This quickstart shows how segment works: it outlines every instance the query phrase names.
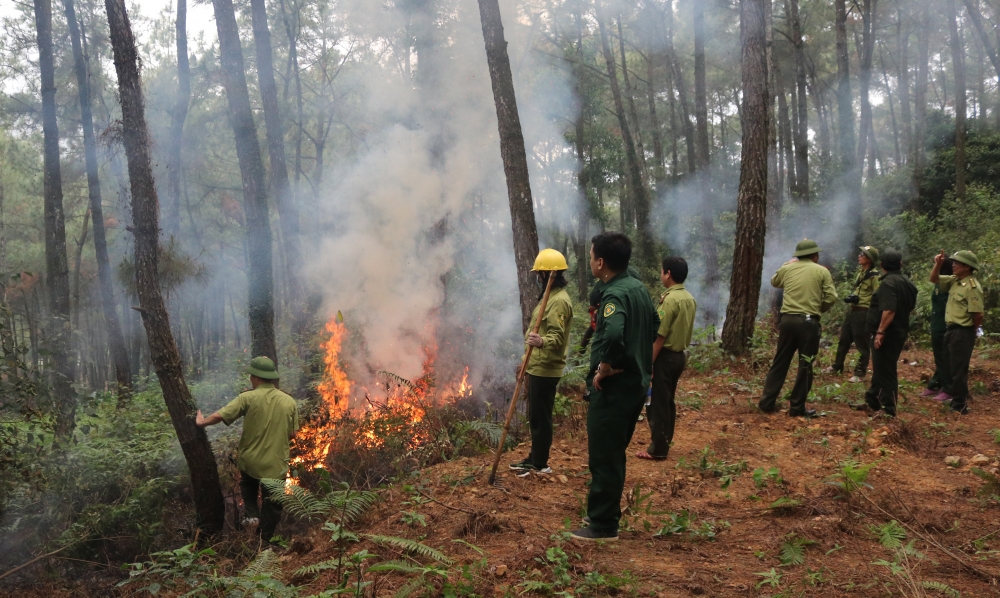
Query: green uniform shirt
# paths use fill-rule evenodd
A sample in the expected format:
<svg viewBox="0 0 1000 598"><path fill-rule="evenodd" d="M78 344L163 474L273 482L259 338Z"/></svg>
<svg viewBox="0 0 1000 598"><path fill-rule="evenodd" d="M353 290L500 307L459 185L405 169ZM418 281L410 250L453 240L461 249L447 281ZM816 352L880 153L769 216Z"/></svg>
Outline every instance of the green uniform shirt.
<svg viewBox="0 0 1000 598"><path fill-rule="evenodd" d="M587 379L588 389L592 400L603 395L634 394L638 396L644 394L649 385L652 368L652 348L659 320L648 291L642 282L623 271L607 282L604 287L601 304L597 313L597 328L592 341L590 372ZM598 366L602 361L615 369L623 369L621 373L601 379L603 390L594 389L592 382Z"/></svg>
<svg viewBox="0 0 1000 598"><path fill-rule="evenodd" d="M274 387L273 383L262 383L255 389L243 393L217 412L227 426L244 416L243 430L238 446L238 468L253 478L282 479L288 471L290 438L299 426L296 402L293 398Z"/></svg>
<svg viewBox="0 0 1000 598"><path fill-rule="evenodd" d="M551 292L538 333L543 338L543 347L535 347L532 351L526 371L530 375L542 377L561 377L565 368L567 352L569 341L569 332L573 316L572 302L566 288L564 287ZM536 321L540 304L535 307L530 322Z"/></svg>
<svg viewBox="0 0 1000 598"><path fill-rule="evenodd" d="M879 286L880 278L877 271L874 267L868 270L864 270L860 271L855 280L855 292L859 298L858 307L868 308L871 305L872 297Z"/></svg>
<svg viewBox="0 0 1000 598"><path fill-rule="evenodd" d="M909 317L916 305L916 299L918 291L915 285L899 271L890 271L883 275L877 291L874 295L866 317L866 325L871 333L877 332L880 326L883 311L891 311L895 312L894 318L887 328L886 333L905 337L909 330Z"/></svg>
<svg viewBox="0 0 1000 598"><path fill-rule="evenodd" d="M837 295L829 270L810 260L796 260L785 264L777 270L771 280L772 286L784 289L783 301L781 313L811 315L817 316L829 310L837 300Z"/></svg>
<svg viewBox="0 0 1000 598"><path fill-rule="evenodd" d="M938 287L941 291L949 294L945 312L945 321L947 325L955 325L969 327L974 326L973 314L984 312L984 299L981 284L971 275L960 280L955 276L944 275L939 277Z"/></svg>
<svg viewBox="0 0 1000 598"><path fill-rule="evenodd" d="M697 304L695 299L685 288L683 284L675 284L665 291L657 310L660 320L657 335L665 338L663 349L677 352L684 351L690 344L693 332L694 322Z"/></svg>

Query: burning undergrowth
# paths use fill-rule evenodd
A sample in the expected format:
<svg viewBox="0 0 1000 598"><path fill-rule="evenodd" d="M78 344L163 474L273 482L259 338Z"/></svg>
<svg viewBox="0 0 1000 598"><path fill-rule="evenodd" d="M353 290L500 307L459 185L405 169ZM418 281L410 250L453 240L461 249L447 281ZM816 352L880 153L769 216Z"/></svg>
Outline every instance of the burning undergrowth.
<svg viewBox="0 0 1000 598"><path fill-rule="evenodd" d="M318 469L325 469L332 478L363 486L374 486L393 476L444 460L481 452L496 444L500 430L489 415L489 405L473 394L468 365L440 367L437 343L424 346L422 376L413 380L370 366L351 353L364 350L351 343L351 334L339 312L326 323L320 345L323 368L315 387L315 399L308 408L293 444L289 483L311 485Z"/></svg>

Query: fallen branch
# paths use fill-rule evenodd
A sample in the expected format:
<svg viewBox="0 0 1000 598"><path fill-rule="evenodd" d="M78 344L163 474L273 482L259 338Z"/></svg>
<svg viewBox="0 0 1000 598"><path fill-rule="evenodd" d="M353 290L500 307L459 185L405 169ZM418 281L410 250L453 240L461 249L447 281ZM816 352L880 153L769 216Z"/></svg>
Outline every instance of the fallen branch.
<svg viewBox="0 0 1000 598"><path fill-rule="evenodd" d="M416 488L417 493L433 502L452 510L465 513L471 515L475 515L475 513L470 510L452 506L442 502Z"/></svg>
<svg viewBox="0 0 1000 598"><path fill-rule="evenodd" d="M36 562L53 556L72 546L68 545L48 553L37 557L0 575L0 580Z"/></svg>

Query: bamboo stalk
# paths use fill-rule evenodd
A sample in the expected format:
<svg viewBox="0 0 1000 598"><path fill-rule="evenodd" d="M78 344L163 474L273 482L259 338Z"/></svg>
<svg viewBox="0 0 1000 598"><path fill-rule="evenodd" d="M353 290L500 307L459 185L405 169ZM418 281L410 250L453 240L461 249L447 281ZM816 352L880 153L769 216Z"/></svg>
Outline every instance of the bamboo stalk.
<svg viewBox="0 0 1000 598"><path fill-rule="evenodd" d="M526 353L519 370L514 392L508 411L502 433L498 443L496 454L488 481L489 486L495 483L497 470L508 432L509 426L516 408L527 366L533 349L533 345L527 345ZM550 270L547 285L539 306L539 310L531 333L537 333L545 311L555 277L554 272Z"/></svg>

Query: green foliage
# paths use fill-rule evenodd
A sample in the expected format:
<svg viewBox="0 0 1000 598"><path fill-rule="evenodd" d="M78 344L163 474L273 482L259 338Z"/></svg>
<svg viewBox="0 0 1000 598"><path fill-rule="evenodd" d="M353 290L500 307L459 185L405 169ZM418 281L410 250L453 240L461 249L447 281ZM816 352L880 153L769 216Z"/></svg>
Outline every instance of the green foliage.
<svg viewBox="0 0 1000 598"><path fill-rule="evenodd" d="M270 479L262 480L262 484L271 492L271 499L281 504L288 513L296 517L309 520L331 518L341 523L352 523L380 499L377 492L355 490L345 483L340 483L338 491L333 491L328 481L329 477L325 470L319 469L320 480L320 493L314 493L298 485L287 487L284 480Z"/></svg>
<svg viewBox="0 0 1000 598"><path fill-rule="evenodd" d="M876 461L866 464L862 464L852 459L844 461L839 464L839 470L827 479L827 483L841 490L844 496L849 497L857 490L863 488L872 488L866 481L871 470L878 465L881 461Z"/></svg>
<svg viewBox="0 0 1000 598"><path fill-rule="evenodd" d="M989 498L1000 502L1000 479L996 475L977 467L972 467L971 472L984 481L983 485L977 490L977 496L984 498Z"/></svg>
<svg viewBox="0 0 1000 598"><path fill-rule="evenodd" d="M950 586L942 582L934 581L922 581L921 586L925 589L937 591L951 598L961 598L961 592Z"/></svg>
<svg viewBox="0 0 1000 598"><path fill-rule="evenodd" d="M815 541L799 537L792 534L785 539L779 550L779 559L783 566L804 564L807 547L816 544Z"/></svg>
<svg viewBox="0 0 1000 598"><path fill-rule="evenodd" d="M452 560L441 552L417 541L397 537L367 534L364 534L363 537L375 543L394 547L403 551L425 557L444 564L451 564Z"/></svg>
<svg viewBox="0 0 1000 598"><path fill-rule="evenodd" d="M881 526L872 525L869 529L876 537L881 545L887 548L894 549L898 549L902 547L902 543L907 537L906 531L895 519Z"/></svg>
<svg viewBox="0 0 1000 598"><path fill-rule="evenodd" d="M755 486L758 490L766 488L769 482L781 486L784 482L780 473L780 469L776 467L772 467L766 470L762 468L757 468L752 472L752 476Z"/></svg>
<svg viewBox="0 0 1000 598"><path fill-rule="evenodd" d="M989 434L992 438L994 443L999 444L1000 444L1000 429L992 429L988 431Z"/></svg>
<svg viewBox="0 0 1000 598"><path fill-rule="evenodd" d="M686 535L693 540L707 540L711 541L716 538L718 531L715 520L703 520L699 525L695 525L695 517L686 509L676 513L667 513L667 519L660 519L660 528L653 534L654 538L658 537L679 536ZM729 523L721 522L722 527L728 527Z"/></svg>
<svg viewBox="0 0 1000 598"><path fill-rule="evenodd" d="M756 588L760 589L762 586L767 585L773 588L779 587L782 578L782 574L772 567L768 572L760 572L754 573L754 575L763 578L756 584Z"/></svg>
<svg viewBox="0 0 1000 598"><path fill-rule="evenodd" d="M686 459L682 457L678 460L676 467L694 469L700 472L703 477L712 476L720 478L721 488L726 490L733 480L748 469L746 461L742 460L734 463L730 463L716 457L710 446L705 446L699 455L698 462L694 464L688 463Z"/></svg>

